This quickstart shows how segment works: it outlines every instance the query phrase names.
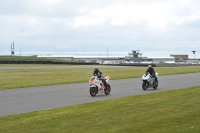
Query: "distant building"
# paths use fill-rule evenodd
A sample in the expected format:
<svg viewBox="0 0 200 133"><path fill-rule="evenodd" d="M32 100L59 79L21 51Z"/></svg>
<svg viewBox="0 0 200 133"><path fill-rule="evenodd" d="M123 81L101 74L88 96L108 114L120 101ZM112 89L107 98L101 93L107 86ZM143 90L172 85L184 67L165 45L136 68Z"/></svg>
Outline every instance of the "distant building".
<svg viewBox="0 0 200 133"><path fill-rule="evenodd" d="M148 63L152 62L150 63L161 64L174 64L175 62L175 58L173 57L144 57L143 59L142 57L142 62L140 63L143 63L150 62Z"/></svg>
<svg viewBox="0 0 200 133"><path fill-rule="evenodd" d="M184 61L188 60L188 55L170 55L170 56L175 58L175 62L186 62Z"/></svg>
<svg viewBox="0 0 200 133"><path fill-rule="evenodd" d="M185 64L200 64L200 59L187 59L185 62Z"/></svg>
<svg viewBox="0 0 200 133"><path fill-rule="evenodd" d="M139 62L143 61L142 60L142 58L143 57L139 57L139 54L141 56L143 54L138 52L140 51L138 50L132 50L132 53L128 53L129 56L125 56L125 61Z"/></svg>
<svg viewBox="0 0 200 133"><path fill-rule="evenodd" d="M130 56L125 56L125 60L126 62L124 63L156 63L154 64L162 63L166 63L171 64L175 63L175 58L173 57L142 57L142 53L139 52L139 50L133 50L132 53L128 53L129 55Z"/></svg>
<svg viewBox="0 0 200 133"><path fill-rule="evenodd" d="M39 55L36 57L41 58L53 59L60 60L67 60L71 61L86 62L90 62L104 64L105 61L105 63L108 62L111 64L118 64L125 60L125 57L123 56L81 56L65 55Z"/></svg>
<svg viewBox="0 0 200 133"><path fill-rule="evenodd" d="M118 64L126 59L125 58L124 56L74 56L73 59L75 61L80 61L91 62L95 62L101 64Z"/></svg>
<svg viewBox="0 0 200 133"><path fill-rule="evenodd" d="M73 60L73 55L53 55L49 54L47 55L39 55L36 57L41 58L53 59L60 60L69 60L69 61Z"/></svg>
<svg viewBox="0 0 200 133"><path fill-rule="evenodd" d="M174 56L170 57L142 57L142 53L139 52L139 50L132 50L132 52L127 54L129 55L127 56L83 56L65 55L50 55L38 56L36 57L42 58L55 59L64 60L68 60L82 62L95 62L101 64L113 64L130 63L156 63L154 64L163 63L169 63L167 64L175 63L175 58ZM184 56L180 56L184 59L187 58ZM178 59L179 59L178 55L177 58Z"/></svg>

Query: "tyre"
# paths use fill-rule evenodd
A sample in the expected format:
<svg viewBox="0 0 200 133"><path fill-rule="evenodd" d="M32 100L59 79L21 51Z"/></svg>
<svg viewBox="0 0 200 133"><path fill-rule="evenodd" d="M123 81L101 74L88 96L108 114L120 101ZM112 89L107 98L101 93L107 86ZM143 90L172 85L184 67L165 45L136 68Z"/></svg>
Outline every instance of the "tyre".
<svg viewBox="0 0 200 133"><path fill-rule="evenodd" d="M109 95L111 91L111 88L109 84L107 84L107 90L105 92L106 95Z"/></svg>
<svg viewBox="0 0 200 133"><path fill-rule="evenodd" d="M155 81L155 85L152 87L155 89L157 89L158 85L158 81Z"/></svg>
<svg viewBox="0 0 200 133"><path fill-rule="evenodd" d="M90 91L89 89L90 94L92 97L96 96L96 95L98 91L99 90L95 87L90 87Z"/></svg>
<svg viewBox="0 0 200 133"><path fill-rule="evenodd" d="M146 90L147 89L149 84L148 83L147 81L143 81L142 86L143 90Z"/></svg>

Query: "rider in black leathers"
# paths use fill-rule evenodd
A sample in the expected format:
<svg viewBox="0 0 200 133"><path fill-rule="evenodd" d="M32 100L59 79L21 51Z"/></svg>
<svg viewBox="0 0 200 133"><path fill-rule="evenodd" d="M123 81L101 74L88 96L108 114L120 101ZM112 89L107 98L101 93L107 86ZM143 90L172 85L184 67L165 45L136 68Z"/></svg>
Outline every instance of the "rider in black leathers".
<svg viewBox="0 0 200 133"><path fill-rule="evenodd" d="M154 68L150 65L148 65L148 69L146 70L146 74L147 76L149 72L151 76L153 79L154 77L157 82L157 77L156 77Z"/></svg>
<svg viewBox="0 0 200 133"><path fill-rule="evenodd" d="M105 90L104 91L108 90L107 89L107 84L104 77L102 75L102 71L101 73L97 67L95 67L94 70L93 74L94 76L98 76L99 79L102 80L103 84L104 82Z"/></svg>

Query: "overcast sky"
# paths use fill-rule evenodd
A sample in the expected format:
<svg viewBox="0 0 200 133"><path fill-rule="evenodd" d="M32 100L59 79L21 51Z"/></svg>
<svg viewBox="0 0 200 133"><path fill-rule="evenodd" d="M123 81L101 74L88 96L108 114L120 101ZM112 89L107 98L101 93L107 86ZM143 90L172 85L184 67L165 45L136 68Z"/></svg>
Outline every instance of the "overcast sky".
<svg viewBox="0 0 200 133"><path fill-rule="evenodd" d="M149 51L149 52L153 51L157 52L162 51L175 51L190 52L193 50L200 52L200 0L117 0L0 0L0 52L9 52L12 41L15 41L15 45L16 51L22 50L24 52L58 52L77 51L82 52L105 51L107 50L115 52L124 52L134 50Z"/></svg>

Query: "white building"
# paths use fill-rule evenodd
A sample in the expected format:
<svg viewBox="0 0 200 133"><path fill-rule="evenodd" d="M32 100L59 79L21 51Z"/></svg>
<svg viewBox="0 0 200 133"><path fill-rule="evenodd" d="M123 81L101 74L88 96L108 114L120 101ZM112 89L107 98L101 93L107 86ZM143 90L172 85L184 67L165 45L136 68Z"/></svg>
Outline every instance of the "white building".
<svg viewBox="0 0 200 133"><path fill-rule="evenodd" d="M175 58L173 57L144 57L143 59L142 57L142 62L141 63L149 62L157 64L161 63L174 64L175 64Z"/></svg>
<svg viewBox="0 0 200 133"><path fill-rule="evenodd" d="M166 63L170 64L175 63L175 58L173 57L139 57L140 53L137 51L132 51L132 53L129 53L129 56L83 56L65 55L50 55L52 54L46 55L40 55L36 57L41 58L55 59L60 60L66 60L82 62L95 62L101 64L113 64L130 63L156 63L154 64L162 63Z"/></svg>
<svg viewBox="0 0 200 133"><path fill-rule="evenodd" d="M53 59L60 60L71 60L69 61L73 60L73 55L53 55L47 54L49 55L39 55L36 57L41 58Z"/></svg>

